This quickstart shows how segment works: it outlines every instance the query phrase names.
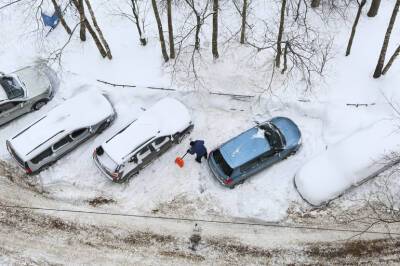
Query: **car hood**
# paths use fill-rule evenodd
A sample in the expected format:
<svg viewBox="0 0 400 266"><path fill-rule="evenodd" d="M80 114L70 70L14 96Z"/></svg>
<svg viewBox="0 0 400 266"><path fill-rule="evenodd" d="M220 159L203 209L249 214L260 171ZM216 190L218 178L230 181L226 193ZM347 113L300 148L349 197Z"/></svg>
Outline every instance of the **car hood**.
<svg viewBox="0 0 400 266"><path fill-rule="evenodd" d="M296 146L296 145L300 144L301 140L301 133L298 127L293 121L288 118L284 117L274 117L270 122L274 124L280 131L283 135L285 139L286 143L286 148L288 148Z"/></svg>
<svg viewBox="0 0 400 266"><path fill-rule="evenodd" d="M39 69L33 67L29 67L24 69L23 69L13 73L14 74L18 77L19 81L21 81L27 92L27 97L31 98L46 92L51 86L50 80L49 79L45 73Z"/></svg>

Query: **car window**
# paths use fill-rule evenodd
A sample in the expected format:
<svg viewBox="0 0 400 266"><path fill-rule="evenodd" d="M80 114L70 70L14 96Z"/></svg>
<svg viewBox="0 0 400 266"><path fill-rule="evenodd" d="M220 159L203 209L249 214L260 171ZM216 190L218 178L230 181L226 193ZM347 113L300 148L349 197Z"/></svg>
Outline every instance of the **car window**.
<svg viewBox="0 0 400 266"><path fill-rule="evenodd" d="M44 159L52 155L53 153L52 149L50 148L47 149L41 153L31 160L33 162L31 163L37 164Z"/></svg>
<svg viewBox="0 0 400 266"><path fill-rule="evenodd" d="M73 132L71 135L72 138L75 139L79 137L88 130L86 129L88 128L81 128L83 129L79 129Z"/></svg>
<svg viewBox="0 0 400 266"><path fill-rule="evenodd" d="M8 103L4 103L0 105L0 113L7 111L11 109L17 105L18 105L18 102L6 102Z"/></svg>
<svg viewBox="0 0 400 266"><path fill-rule="evenodd" d="M145 154L149 151L149 147L147 146L146 146L141 150L139 151L139 155L141 155L141 156Z"/></svg>
<svg viewBox="0 0 400 266"><path fill-rule="evenodd" d="M160 137L156 139L153 143L154 143L154 147L157 149L160 148L169 142L170 138L165 136L161 137Z"/></svg>
<svg viewBox="0 0 400 266"><path fill-rule="evenodd" d="M73 141L71 137L69 135L65 137L60 140L53 145L53 149L56 150L60 148L68 143L72 142Z"/></svg>
<svg viewBox="0 0 400 266"><path fill-rule="evenodd" d="M5 77L0 78L0 84L3 88L5 92L7 95L8 99L12 99L19 98L24 96L24 92L21 86L15 78L13 77L7 76L3 76Z"/></svg>
<svg viewBox="0 0 400 266"><path fill-rule="evenodd" d="M240 171L242 172L245 172L251 169L256 166L259 160L258 159L254 159L244 164L240 167Z"/></svg>

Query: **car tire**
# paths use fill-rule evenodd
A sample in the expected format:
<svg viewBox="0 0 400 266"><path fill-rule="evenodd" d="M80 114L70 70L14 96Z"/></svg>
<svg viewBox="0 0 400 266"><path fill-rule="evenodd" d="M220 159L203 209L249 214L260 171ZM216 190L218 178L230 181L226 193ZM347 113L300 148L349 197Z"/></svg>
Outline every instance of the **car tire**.
<svg viewBox="0 0 400 266"><path fill-rule="evenodd" d="M32 109L36 111L41 109L44 105L46 105L48 101L44 100L41 100L37 102L33 105Z"/></svg>

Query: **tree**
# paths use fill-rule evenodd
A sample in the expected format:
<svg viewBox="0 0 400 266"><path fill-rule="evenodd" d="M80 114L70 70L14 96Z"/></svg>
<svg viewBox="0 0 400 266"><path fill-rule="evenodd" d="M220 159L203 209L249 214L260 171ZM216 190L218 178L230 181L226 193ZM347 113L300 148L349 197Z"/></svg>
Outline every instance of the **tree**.
<svg viewBox="0 0 400 266"><path fill-rule="evenodd" d="M83 0L77 0L76 8L77 8L80 16L80 37L81 41L86 41L86 32L85 13L84 9Z"/></svg>
<svg viewBox="0 0 400 266"><path fill-rule="evenodd" d="M56 1L57 0L51 0L55 10L59 18L62 25L68 34L71 35L72 33L72 32L70 28L66 22L64 18L62 10L61 11L60 7Z"/></svg>
<svg viewBox="0 0 400 266"><path fill-rule="evenodd" d="M133 21L136 26L139 36L139 38L141 45L145 46L147 44L147 40L146 39L143 35L144 27L143 30L142 30L139 17L140 13L138 2L137 0L131 0L131 7L133 15Z"/></svg>
<svg viewBox="0 0 400 266"><path fill-rule="evenodd" d="M240 43L243 44L245 43L246 34L247 12L248 5L247 0L243 0L243 6L241 14L242 18L241 25L241 32Z"/></svg>
<svg viewBox="0 0 400 266"><path fill-rule="evenodd" d="M311 5L312 8L316 8L320 6L320 0L312 0Z"/></svg>
<svg viewBox="0 0 400 266"><path fill-rule="evenodd" d="M107 42L97 22L94 12L92 8L89 0L85 0L85 2L87 6L92 19L93 24L94 26L107 53L107 56L111 61L112 57L111 51Z"/></svg>
<svg viewBox="0 0 400 266"><path fill-rule="evenodd" d="M210 1L205 1L205 6L203 10L204 11L200 11L196 8L194 0L185 0L185 2L186 2L193 12L196 18L195 35L195 42L194 46L197 51L200 49L200 37L201 28L204 23L205 19L210 15L207 13L209 2Z"/></svg>
<svg viewBox="0 0 400 266"><path fill-rule="evenodd" d="M355 20L353 24L351 34L348 43L346 51L346 56L348 56L350 54L352 45L356 31L357 26L361 15L362 10L366 3L366 0L361 0L361 2L357 1L358 6L358 10L356 15Z"/></svg>
<svg viewBox="0 0 400 266"><path fill-rule="evenodd" d="M165 62L167 62L169 61L169 57L167 52L166 49L163 31L162 24L159 13L157 5L155 0L151 0L153 9L157 24L159 34L159 38L161 47L162 54Z"/></svg>
<svg viewBox="0 0 400 266"><path fill-rule="evenodd" d="M400 53L400 45L399 45L393 54L384 68L383 67L382 75L385 75L392 65L394 61L398 56Z"/></svg>
<svg viewBox="0 0 400 266"><path fill-rule="evenodd" d="M372 2L369 10L367 14L368 17L375 17L377 14L380 6L381 0L372 0Z"/></svg>
<svg viewBox="0 0 400 266"><path fill-rule="evenodd" d="M382 71L384 64L387 50L390 39L391 33L399 10L400 4L400 0L396 0L396 1L389 23L388 27L385 34L384 40L376 67L373 76L374 78L378 78L382 75Z"/></svg>
<svg viewBox="0 0 400 266"><path fill-rule="evenodd" d="M167 7L168 25L169 40L170 50L170 58L173 59L175 58L175 54L174 37L173 29L172 12L172 0L167 0Z"/></svg>
<svg viewBox="0 0 400 266"><path fill-rule="evenodd" d="M212 18L213 16L212 31L212 52L214 59L217 59L219 57L218 50L218 17L219 1L217 0L213 0L213 13Z"/></svg>
<svg viewBox="0 0 400 266"><path fill-rule="evenodd" d="M282 1L280 13L280 19L279 30L277 40L277 46L276 63L276 67L280 68L280 63L282 52L282 40L284 28L285 13L286 5L287 0L280 0Z"/></svg>

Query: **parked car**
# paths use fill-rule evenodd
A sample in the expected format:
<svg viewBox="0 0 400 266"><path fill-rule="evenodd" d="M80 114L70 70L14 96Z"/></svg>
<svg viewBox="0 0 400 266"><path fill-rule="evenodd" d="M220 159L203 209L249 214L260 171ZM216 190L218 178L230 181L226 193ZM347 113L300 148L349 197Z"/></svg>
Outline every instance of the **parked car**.
<svg viewBox="0 0 400 266"><path fill-rule="evenodd" d="M193 127L188 109L182 103L175 99L171 98L164 98L146 111L137 119L128 124L112 137L100 146L96 148L93 154L93 158L97 166L106 177L115 182L122 183L137 174L155 159L159 157L175 144L180 143L183 138L190 133Z"/></svg>
<svg viewBox="0 0 400 266"><path fill-rule="evenodd" d="M334 199L341 196L348 191L364 183L373 178L400 161L397 155L400 153L400 134L398 126L398 122L395 118L394 120L382 120L354 133L346 138L338 142L328 146L327 150L318 155L302 166L296 174L294 180L295 187L302 198L311 205L316 207L323 206L327 204Z"/></svg>
<svg viewBox="0 0 400 266"><path fill-rule="evenodd" d="M6 141L7 149L20 166L25 169L28 174L36 173L55 162L64 155L95 134L99 134L109 126L116 116L112 105L104 95L96 92L89 91L79 94L72 98L57 106L35 122L24 129L12 138Z"/></svg>
<svg viewBox="0 0 400 266"><path fill-rule="evenodd" d="M36 110L38 110L51 100L54 92L49 79L45 73L40 68L28 67L7 75L0 72L0 126L24 114Z"/></svg>
<svg viewBox="0 0 400 266"><path fill-rule="evenodd" d="M222 185L228 187L233 188L238 184L243 183L246 179L265 168L269 167L295 153L301 145L301 134L299 128L293 121L288 118L282 117L277 117L260 124L231 139L216 149L210 152L208 159L208 164L213 174Z"/></svg>

